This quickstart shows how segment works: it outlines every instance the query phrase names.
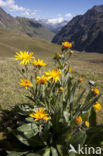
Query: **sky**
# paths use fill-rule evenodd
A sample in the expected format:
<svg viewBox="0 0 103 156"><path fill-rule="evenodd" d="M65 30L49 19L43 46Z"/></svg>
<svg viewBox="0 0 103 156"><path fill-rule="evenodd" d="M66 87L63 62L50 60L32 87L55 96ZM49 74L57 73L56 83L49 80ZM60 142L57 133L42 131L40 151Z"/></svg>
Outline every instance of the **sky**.
<svg viewBox="0 0 103 156"><path fill-rule="evenodd" d="M49 19L53 22L60 21L64 20L64 19L69 21L72 18L77 15L84 14L87 10L91 8L95 5L99 5L103 4L103 0L0 0L0 7L1 7L7 12L13 16L19 16L32 18L39 19Z"/></svg>

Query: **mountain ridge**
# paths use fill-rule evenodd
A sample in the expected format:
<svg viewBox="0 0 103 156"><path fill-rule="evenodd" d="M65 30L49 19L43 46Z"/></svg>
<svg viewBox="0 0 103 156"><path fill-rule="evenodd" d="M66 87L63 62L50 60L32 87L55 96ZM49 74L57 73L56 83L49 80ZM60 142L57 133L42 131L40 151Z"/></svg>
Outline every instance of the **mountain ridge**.
<svg viewBox="0 0 103 156"><path fill-rule="evenodd" d="M1 8L0 9L0 27L7 28L5 29L10 29L22 32L26 34L31 37L37 37L51 41L52 37L53 39L54 34L52 32L42 25L35 20L23 17L15 17L15 18L8 14Z"/></svg>
<svg viewBox="0 0 103 156"><path fill-rule="evenodd" d="M73 49L81 51L94 52L98 52L103 53L103 46L102 42L103 38L103 5L98 5L100 6L95 6L87 11L84 15L79 15L73 18L67 25L62 28L60 32L58 32L56 36L55 35L52 41L53 43L57 43L60 44L64 41L69 41L74 42L73 47Z"/></svg>

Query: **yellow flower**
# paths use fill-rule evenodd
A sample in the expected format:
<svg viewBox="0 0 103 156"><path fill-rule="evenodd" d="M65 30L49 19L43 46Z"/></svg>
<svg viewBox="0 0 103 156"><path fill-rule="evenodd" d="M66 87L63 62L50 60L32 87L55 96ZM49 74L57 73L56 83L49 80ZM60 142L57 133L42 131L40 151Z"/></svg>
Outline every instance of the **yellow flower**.
<svg viewBox="0 0 103 156"><path fill-rule="evenodd" d="M80 124L82 123L82 120L81 116L79 116L75 118L75 123L79 125Z"/></svg>
<svg viewBox="0 0 103 156"><path fill-rule="evenodd" d="M93 88L95 89L92 89L92 91L95 95L99 95L99 90L97 88Z"/></svg>
<svg viewBox="0 0 103 156"><path fill-rule="evenodd" d="M101 105L97 102L96 103L93 107L95 110L100 111L102 109Z"/></svg>
<svg viewBox="0 0 103 156"><path fill-rule="evenodd" d="M36 81L39 83L43 84L47 84L47 82L48 78L44 75L42 77L38 76L37 77Z"/></svg>
<svg viewBox="0 0 103 156"><path fill-rule="evenodd" d="M85 121L84 123L86 127L89 127L90 125L88 121Z"/></svg>
<svg viewBox="0 0 103 156"><path fill-rule="evenodd" d="M59 90L62 91L63 91L63 87L60 87Z"/></svg>
<svg viewBox="0 0 103 156"><path fill-rule="evenodd" d="M83 78L79 78L79 80L77 81L82 82L83 80Z"/></svg>
<svg viewBox="0 0 103 156"><path fill-rule="evenodd" d="M71 51L68 53L73 54L74 53L73 50L69 50Z"/></svg>
<svg viewBox="0 0 103 156"><path fill-rule="evenodd" d="M66 68L66 72L72 73L70 72L72 72L71 68Z"/></svg>
<svg viewBox="0 0 103 156"><path fill-rule="evenodd" d="M61 80L60 79L61 74L60 70L55 68L56 69L51 70L53 71L45 72L45 76L49 79L47 80L51 79L54 81L52 82L58 83L56 82Z"/></svg>
<svg viewBox="0 0 103 156"><path fill-rule="evenodd" d="M20 51L19 53L16 53L15 58L15 60L21 60L20 65L22 64L26 64L25 65L29 63L31 60L32 59L36 58L34 56L33 58L33 53L28 53L28 51L23 51L25 52Z"/></svg>
<svg viewBox="0 0 103 156"><path fill-rule="evenodd" d="M28 79L23 79L25 80L21 80L21 82L19 84L23 86L27 89L29 88L27 87L33 87L33 86Z"/></svg>
<svg viewBox="0 0 103 156"><path fill-rule="evenodd" d="M63 56L59 53L56 53L56 56L60 58Z"/></svg>
<svg viewBox="0 0 103 156"><path fill-rule="evenodd" d="M33 64L36 66L40 67L48 65L47 64L43 62L45 61L38 59L38 60L34 60Z"/></svg>
<svg viewBox="0 0 103 156"><path fill-rule="evenodd" d="M31 117L35 118L35 121L42 120L42 119L46 120L51 119L47 116L50 115L46 113L44 108L40 108L36 110L35 109L35 113L28 115Z"/></svg>
<svg viewBox="0 0 103 156"><path fill-rule="evenodd" d="M62 46L66 48L71 48L72 46L73 45L69 42L64 42L63 41Z"/></svg>

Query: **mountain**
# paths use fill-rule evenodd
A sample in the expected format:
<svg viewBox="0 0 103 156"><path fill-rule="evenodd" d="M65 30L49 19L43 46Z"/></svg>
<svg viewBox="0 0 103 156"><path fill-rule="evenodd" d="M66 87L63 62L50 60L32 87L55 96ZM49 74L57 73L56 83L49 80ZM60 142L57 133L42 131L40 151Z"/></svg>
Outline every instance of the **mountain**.
<svg viewBox="0 0 103 156"><path fill-rule="evenodd" d="M61 28L67 24L69 22L67 21L62 19L61 21L61 17L60 19L40 19L37 21L46 27L51 31L56 34L57 33L61 30Z"/></svg>
<svg viewBox="0 0 103 156"><path fill-rule="evenodd" d="M50 41L53 38L54 34L44 26L39 23L35 20L30 19L21 17L17 17L15 18L8 14L1 8L0 9L0 27L1 27L14 30L18 31L23 32L29 36L32 37L37 37L45 39Z"/></svg>
<svg viewBox="0 0 103 156"><path fill-rule="evenodd" d="M18 23L15 18L14 18L10 15L5 12L1 7L0 10L0 27L2 27L6 28L11 27L11 29L13 24L13 26L16 25Z"/></svg>
<svg viewBox="0 0 103 156"><path fill-rule="evenodd" d="M99 5L101 6L95 6L91 9L87 11L84 15L80 15L73 18L66 26L62 28L60 32L56 33L58 34L53 38L52 42L55 43L61 44L64 41L69 41L74 43L73 45L73 49L81 51L94 52L98 52L103 53L103 5Z"/></svg>
<svg viewBox="0 0 103 156"><path fill-rule="evenodd" d="M37 37L51 41L52 37L53 39L54 34L55 33L53 33L48 29L39 23L35 20L21 17L16 17L16 21L18 22L17 29L22 32L25 33L31 37Z"/></svg>

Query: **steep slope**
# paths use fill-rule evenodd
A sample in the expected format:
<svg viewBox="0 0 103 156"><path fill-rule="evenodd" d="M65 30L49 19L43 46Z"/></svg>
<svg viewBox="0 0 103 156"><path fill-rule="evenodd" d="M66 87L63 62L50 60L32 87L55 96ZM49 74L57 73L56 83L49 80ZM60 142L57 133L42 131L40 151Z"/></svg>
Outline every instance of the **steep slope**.
<svg viewBox="0 0 103 156"><path fill-rule="evenodd" d="M20 50L24 50L33 51L35 55L39 57L41 56L42 58L46 58L50 57L49 58L53 56L53 53L58 52L60 48L59 47L58 45L53 44L48 41L38 38L34 38L34 37L32 38L25 34L18 31L19 32L17 32L13 30L9 30L2 28L0 28L0 57L12 57L15 53L16 52Z"/></svg>
<svg viewBox="0 0 103 156"><path fill-rule="evenodd" d="M53 33L45 27L36 21L31 19L19 17L16 17L16 21L18 21L18 24L17 29L20 31L25 33L31 37L37 37L51 41L50 40L53 38L54 34L55 33Z"/></svg>
<svg viewBox="0 0 103 156"><path fill-rule="evenodd" d="M1 8L0 9L0 27L1 27L9 29L14 29L14 30L23 32L29 36L32 37L37 37L45 39L51 41L52 37L53 39L54 34L55 33L53 33L45 27L38 23L38 22L31 19L26 18L18 17L15 18L8 14Z"/></svg>
<svg viewBox="0 0 103 156"><path fill-rule="evenodd" d="M12 16L8 14L1 8L0 9L0 27L6 27L4 28L11 27L12 27L13 24L13 26L17 24L17 23L16 19L12 17Z"/></svg>
<svg viewBox="0 0 103 156"><path fill-rule="evenodd" d="M103 53L103 19L103 5L99 5L101 6L95 6L91 9L87 11L84 15L80 15L75 17L64 27L62 29L53 39L52 42L56 43L61 44L62 41L70 41L74 42L73 49L81 51L94 52L99 52Z"/></svg>

